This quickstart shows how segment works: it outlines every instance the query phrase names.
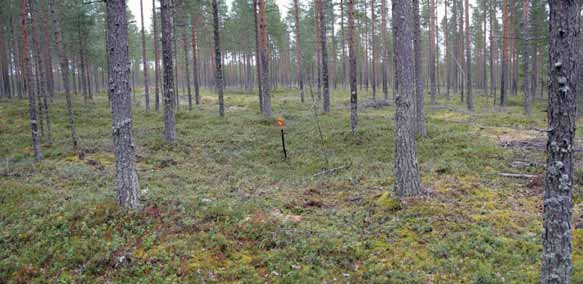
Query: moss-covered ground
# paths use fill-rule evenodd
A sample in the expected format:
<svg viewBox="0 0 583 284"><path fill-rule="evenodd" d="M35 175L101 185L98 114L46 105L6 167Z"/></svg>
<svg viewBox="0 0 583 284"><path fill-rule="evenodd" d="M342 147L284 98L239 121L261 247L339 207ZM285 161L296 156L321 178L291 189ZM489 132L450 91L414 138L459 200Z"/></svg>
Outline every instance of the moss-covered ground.
<svg viewBox="0 0 583 284"><path fill-rule="evenodd" d="M86 106L76 97L75 111L81 146L77 152L70 146L64 98L56 98L51 110L55 144L42 144L43 162L32 163L27 102L0 100L0 283L188 283L215 282L270 283L538 283L541 250L543 184L546 114L544 100L537 100L533 117L523 116L520 97L511 97L508 108L492 108L492 97L476 97L476 111L470 114L456 96L426 107L428 136L418 139L418 156L425 197L398 200L393 196L394 107L360 109L359 136L353 137L350 131L347 91L334 91L332 113L319 116L323 137L321 141L311 103L301 104L295 91L274 92L274 112L287 118L286 136L289 160L283 160L279 128L259 115L255 94L226 92L227 117L219 118L214 94L205 91L202 105L190 111L182 104L177 115L178 144L168 145L164 143L162 112L145 113L141 100L134 107L134 128L143 210L127 213L116 206L110 111L105 94ZM583 283L583 229L573 230L573 283ZM578 169L573 224L583 223L582 173ZM499 173L517 173L533 175L530 179L501 177ZM365 94L360 102L371 99Z"/></svg>

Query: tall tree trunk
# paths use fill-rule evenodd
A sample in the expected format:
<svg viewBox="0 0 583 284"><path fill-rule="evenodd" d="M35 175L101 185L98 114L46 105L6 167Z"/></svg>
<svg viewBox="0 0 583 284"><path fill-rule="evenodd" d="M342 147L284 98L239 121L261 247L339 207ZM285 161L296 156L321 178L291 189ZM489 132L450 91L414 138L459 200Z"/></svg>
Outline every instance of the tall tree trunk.
<svg viewBox="0 0 583 284"><path fill-rule="evenodd" d="M396 27L396 40L394 43L397 61L396 67L400 86L398 95L396 100L395 157L396 193L398 197L419 195L421 192L419 173L416 154L415 123L415 115L413 106L415 99L414 83L415 77L414 67L415 63L412 43L413 43L414 10L411 1L393 1L393 21Z"/></svg>
<svg viewBox="0 0 583 284"><path fill-rule="evenodd" d="M419 0L412 0L412 8L413 18L412 20L414 36L413 40L414 58L414 77L410 78L415 80L415 98L412 108L414 111L415 124L412 124L414 130L417 135L426 135L424 108L424 78L422 70L421 36L420 23L419 4ZM403 84L403 80L400 80L399 84Z"/></svg>
<svg viewBox="0 0 583 284"><path fill-rule="evenodd" d="M173 22L170 0L160 0L161 6L162 43L162 59L164 68L163 81L164 111L164 134L165 138L168 143L174 143L176 140L176 133L175 102L175 96L174 91L175 87L174 82L174 69L172 41L173 33Z"/></svg>
<svg viewBox="0 0 583 284"><path fill-rule="evenodd" d="M497 98L496 89L496 85L495 66L497 55L497 46L496 39L494 35L494 22L496 19L496 5L494 1L489 1L490 7L489 6L490 20L490 29L489 33L490 41L490 59L489 57L490 65L490 94L494 101L494 106L496 103L496 96Z"/></svg>
<svg viewBox="0 0 583 284"><path fill-rule="evenodd" d="M545 176L543 251L542 260L541 283L570 283L570 278L572 271L572 263L571 259L572 247L571 241L572 237L572 202L574 163L574 147L576 112L575 100L577 79L576 74L577 62L572 59L577 58L577 41L581 40L578 24L579 10L577 1L549 0L550 16L549 48L550 58L550 78L548 108L548 116L549 126L547 148L547 168Z"/></svg>
<svg viewBox="0 0 583 284"><path fill-rule="evenodd" d="M445 14L444 21L444 32L446 52L445 58L446 74L446 98L449 102L450 97L451 81L452 80L451 75L451 57L449 35L450 31L448 21L448 8L449 4L448 0L444 0L444 10Z"/></svg>
<svg viewBox="0 0 583 284"><path fill-rule="evenodd" d="M155 111L157 112L159 111L160 99L159 92L160 94L159 86L160 80L160 76L159 72L160 68L159 63L160 62L159 55L159 39L158 26L157 19L158 17L156 13L156 6L155 4L157 0L152 0L153 27L154 55L155 63L154 61L155 75Z"/></svg>
<svg viewBox="0 0 583 284"><path fill-rule="evenodd" d="M149 90L148 63L147 59L146 46L144 22L143 7L143 0L140 0L140 6L141 26L141 30L142 52L142 56L143 64L144 72L143 70L144 80L144 90L145 102L146 112L150 112Z"/></svg>
<svg viewBox="0 0 583 284"><path fill-rule="evenodd" d="M507 102L507 96L506 92L507 88L506 84L507 84L508 73L509 45L509 34L510 26L509 28L508 9L508 0L503 0L503 26L502 49L501 77L500 84L500 106L506 106Z"/></svg>
<svg viewBox="0 0 583 284"><path fill-rule="evenodd" d="M397 68L397 49L395 48L396 40L397 28L397 24L395 18L392 18L392 31L393 47L393 51L392 55L393 59L393 92L392 96L394 101L396 102L396 99L399 88L399 77L398 72L399 68ZM396 5L395 1L391 1L392 5L392 10L394 10ZM392 15L394 16L395 15L392 11ZM412 101L416 101L416 98L415 100Z"/></svg>
<svg viewBox="0 0 583 284"><path fill-rule="evenodd" d="M341 14L340 21L341 37L342 59L342 75L343 81L342 79L343 86L347 86L346 85L347 80L349 80L348 70L346 67L346 47L345 49L346 41L345 33L344 18L345 18L344 13L344 0L340 0L340 8Z"/></svg>
<svg viewBox="0 0 583 284"><path fill-rule="evenodd" d="M358 106L357 83L357 65L355 45L355 38L354 15L354 0L348 0L348 14L349 36L349 54L350 76L350 90L351 94L350 97L351 119L351 126L352 134L355 135L357 134L358 124Z"/></svg>
<svg viewBox="0 0 583 284"><path fill-rule="evenodd" d="M196 31L197 27L195 19L194 14L191 15L192 38L193 63L193 75L195 94L195 101L196 105L200 105L200 95L199 78L198 71L197 46L197 42Z"/></svg>
<svg viewBox="0 0 583 284"><path fill-rule="evenodd" d="M270 118L272 116L272 112L270 92L269 62L269 57L267 47L268 36L267 33L267 20L266 13L265 0L259 0L258 4L259 10L259 17L260 45L260 52L262 89L263 110L263 114L266 118Z"/></svg>
<svg viewBox="0 0 583 284"><path fill-rule="evenodd" d="M253 0L253 6L255 26L255 49L256 69L257 77L258 93L260 113L264 113L263 106L264 108L263 99L263 92L262 88L263 88L262 84L263 84L261 67L260 42L260 26L259 28L260 23L258 13L258 0Z"/></svg>
<svg viewBox="0 0 583 284"><path fill-rule="evenodd" d="M62 3L60 0L58 6L55 6L55 0L49 0L49 6L51 13L53 22L53 26L55 38L58 57L59 57L61 73L66 100L67 109L72 142L74 148L78 148L78 139L75 126L75 121L72 103L69 78L69 62L64 47L60 16L62 12Z"/></svg>
<svg viewBox="0 0 583 284"><path fill-rule="evenodd" d="M39 100L39 107L41 116L44 115L47 131L47 140L48 144L52 144L52 134L51 123L48 99L46 74L44 69L46 62L44 63L41 48L41 33L40 29L41 21L35 21L32 19L38 19L33 0L29 0L29 4L31 21L33 48L34 57L36 62L36 76L38 80L37 88L37 92Z"/></svg>
<svg viewBox="0 0 583 284"><path fill-rule="evenodd" d="M431 100L431 104L434 105L436 104L436 95L437 91L436 78L436 33L437 35L436 28L436 16L435 11L436 9L435 0L430 0L430 52L429 57L430 71L429 69Z"/></svg>
<svg viewBox="0 0 583 284"><path fill-rule="evenodd" d="M184 0L179 0L178 14L180 18L180 25L182 25L182 40L185 66L185 71L184 75L186 86L188 99L188 103L189 111L192 111L192 96L190 78L189 54L188 50L187 29L187 18L185 15L185 9Z"/></svg>
<svg viewBox="0 0 583 284"><path fill-rule="evenodd" d="M219 20L218 7L217 0L212 0L213 17L214 41L215 56L216 78L216 86L218 95L219 107L219 114L222 118L224 115L224 106L223 87L224 89L223 75L222 60L220 42L220 34L219 27L220 29Z"/></svg>
<svg viewBox="0 0 583 284"><path fill-rule="evenodd" d="M139 187L135 161L135 146L132 135L132 118L130 94L129 79L130 72L128 44L128 35L126 9L126 0L109 0L106 2L108 37L107 43L108 49L109 75L109 91L112 101L112 118L113 142L115 155L118 201L120 205L126 208L135 209L139 206Z"/></svg>
<svg viewBox="0 0 583 284"><path fill-rule="evenodd" d="M27 0L20 0L20 10L22 39L22 54L24 66L24 74L29 103L29 113L31 122L32 144L34 151L34 161L39 162L42 158L38 134L38 126L36 108L36 99L35 95L36 85L33 76L33 69L30 54L29 43L29 34L27 24L29 8L27 4ZM32 26L33 19L30 17L30 22Z"/></svg>
<svg viewBox="0 0 583 284"><path fill-rule="evenodd" d="M388 63L387 32L387 9L386 4L387 0L381 0L381 29L382 51L382 73L381 71L382 79L382 88L385 102L388 100L388 84L387 80L388 72L387 67L388 69Z"/></svg>
<svg viewBox="0 0 583 284"><path fill-rule="evenodd" d="M299 16L299 7L298 0L293 0L294 10L295 29L296 39L296 47L297 67L297 71L298 81L300 93L300 99L303 104L304 102L304 96L305 96L304 92L303 59L301 41L300 23Z"/></svg>
<svg viewBox="0 0 583 284"><path fill-rule="evenodd" d="M330 102L329 81L328 72L329 74L328 65L328 59L327 40L326 29L325 10L326 3L322 0L315 0L319 2L319 6L320 24L320 33L322 65L322 84L323 112L327 114L330 110Z"/></svg>
<svg viewBox="0 0 583 284"><path fill-rule="evenodd" d="M373 100L376 100L376 56L377 58L376 49L376 44L375 37L376 39L375 28L376 17L375 10L375 0L370 0L371 2L371 40L372 58L371 62L372 68L372 78L371 76L372 82L372 94Z"/></svg>
<svg viewBox="0 0 583 284"><path fill-rule="evenodd" d="M531 72L530 68L531 54L530 37L529 28L530 30L529 15L529 8L530 10L529 0L523 0L523 10L522 29L522 33L524 45L523 63L524 73L524 111L527 116L530 116L532 113L532 100L530 76L529 72Z"/></svg>
<svg viewBox="0 0 583 284"><path fill-rule="evenodd" d="M467 106L469 111L473 111L474 107L473 105L472 86L472 75L471 64L472 60L471 55L470 33L469 16L469 12L470 8L468 0L465 0L465 42L466 64L466 88L467 92L466 96Z"/></svg>

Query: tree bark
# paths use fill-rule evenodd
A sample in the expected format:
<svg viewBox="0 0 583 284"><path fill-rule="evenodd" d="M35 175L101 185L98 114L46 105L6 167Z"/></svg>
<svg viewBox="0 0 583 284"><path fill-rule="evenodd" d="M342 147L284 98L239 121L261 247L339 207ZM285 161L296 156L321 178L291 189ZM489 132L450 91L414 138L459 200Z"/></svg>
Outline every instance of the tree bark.
<svg viewBox="0 0 583 284"><path fill-rule="evenodd" d="M20 7L21 28L22 36L22 53L24 69L24 74L29 104L29 113L31 122L32 144L34 151L34 158L35 162L39 162L42 158L38 134L37 115L36 111L35 82L33 79L33 71L29 46L29 34L27 24L28 14L29 8L27 4L27 0L20 0ZM30 19L31 25L33 19Z"/></svg>
<svg viewBox="0 0 583 284"><path fill-rule="evenodd" d="M258 14L258 0L253 0L253 7L255 26L255 48L256 70L257 75L258 95L260 112L263 113L263 104L262 75L261 68L260 41L260 37L261 37L260 33L259 22L260 22Z"/></svg>
<svg viewBox="0 0 583 284"><path fill-rule="evenodd" d="M376 39L375 30L376 15L375 12L375 0L370 0L371 6L371 38L372 60L371 59L372 70L371 83L372 87L372 94L373 100L376 100L376 56L377 58L376 49L376 44L375 37Z"/></svg>
<svg viewBox="0 0 583 284"><path fill-rule="evenodd" d="M473 111L474 107L473 105L472 86L472 71L471 64L472 60L471 55L471 46L470 42L471 40L470 36L469 13L470 8L468 0L465 0L465 18L464 16L465 22L465 42L466 64L466 97L467 107L469 111Z"/></svg>
<svg viewBox="0 0 583 284"><path fill-rule="evenodd" d="M413 11L412 2L408 1L393 1L393 21L396 27L396 40L394 45L397 56L397 62L396 66L399 84L399 91L396 101L395 156L396 193L398 197L419 195L421 191L416 153L416 142L414 132L415 119L413 106L415 103L414 79L415 81L414 65L415 65L413 49Z"/></svg>
<svg viewBox="0 0 583 284"><path fill-rule="evenodd" d="M142 52L142 56L143 64L144 72L143 70L144 80L144 91L146 112L150 111L149 88L148 65L146 49L145 30L144 25L143 4L143 0L140 0L140 6L141 26L141 30Z"/></svg>
<svg viewBox="0 0 583 284"><path fill-rule="evenodd" d="M506 84L507 84L508 71L509 47L508 48L509 42L509 32L510 26L509 28L508 9L508 0L503 0L503 27L502 50L502 55L500 87L500 106L506 106L507 102L507 96L506 92L507 88Z"/></svg>
<svg viewBox="0 0 583 284"><path fill-rule="evenodd" d="M107 39L109 70L109 92L112 102L112 117L113 142L115 154L118 201L121 206L131 209L136 209L139 205L139 192L138 177L136 172L135 155L135 147L132 135L132 118L129 80L130 70L128 44L128 35L126 9L126 0L109 0L106 2L108 35Z"/></svg>
<svg viewBox="0 0 583 284"><path fill-rule="evenodd" d="M156 6L155 4L157 0L152 0L153 27L154 55L155 63L154 61L155 83L155 111L157 112L159 111L160 99L159 92L160 94L159 86L160 78L159 69L160 71L159 61L160 63L159 54L159 38L157 18L156 10Z"/></svg>
<svg viewBox="0 0 583 284"><path fill-rule="evenodd" d="M419 5L419 0L413 0L412 3L413 20L412 18L414 36L413 40L414 58L414 75L413 79L415 80L415 98L412 108L414 111L415 124L412 125L414 130L417 135L425 136L426 134L424 106L424 79L422 69L422 55L420 22ZM400 84L404 82L401 79Z"/></svg>
<svg viewBox="0 0 583 284"><path fill-rule="evenodd" d="M325 14L325 10L326 3L322 0L315 0L319 2L319 6L320 24L320 41L321 45L322 73L322 88L323 108L323 112L326 113L330 112L330 101L329 82L328 57L327 42L326 25Z"/></svg>
<svg viewBox="0 0 583 284"><path fill-rule="evenodd" d="M352 134L355 135L357 134L358 126L358 106L357 83L357 65L355 45L355 38L354 15L354 0L348 0L348 14L349 36L349 54L350 76L350 90L351 94L350 97L351 119L351 126Z"/></svg>
<svg viewBox="0 0 583 284"><path fill-rule="evenodd" d="M571 224L574 163L574 147L576 112L575 100L576 90L576 74L577 62L572 59L577 57L577 46L576 42L581 40L578 24L579 11L577 1L549 0L550 14L549 50L550 56L550 78L548 108L548 115L549 126L547 146L547 168L545 176L543 252L542 260L541 283L570 283L570 277L572 270L571 254L572 250L572 228Z"/></svg>
<svg viewBox="0 0 583 284"><path fill-rule="evenodd" d="M173 24L170 0L160 0L161 6L162 43L162 59L164 68L163 81L164 111L164 134L165 138L168 143L175 143L176 137L175 99L174 70L172 39L173 35Z"/></svg>
<svg viewBox="0 0 583 284"><path fill-rule="evenodd" d="M530 75L531 48L529 39L530 37L529 28L530 30L529 15L530 6L529 4L529 0L523 0L523 10L522 29L522 33L524 45L523 63L524 73L524 90L523 88L524 96L524 113L529 117L532 113L532 99Z"/></svg>
<svg viewBox="0 0 583 284"><path fill-rule="evenodd" d="M436 33L437 35L436 28L436 18L435 11L436 9L435 0L430 0L430 44L430 50L429 59L430 69L429 67L430 86L431 104L434 105L436 104L437 87L436 78Z"/></svg>
<svg viewBox="0 0 583 284"><path fill-rule="evenodd" d="M388 72L388 56L387 39L388 41L387 34L387 9L386 4L387 0L381 0L381 29L382 51L382 56L381 54L382 62L382 73L381 71L382 79L382 89L385 101L388 101L388 84L387 80Z"/></svg>
<svg viewBox="0 0 583 284"><path fill-rule="evenodd" d="M191 15L192 38L193 61L193 77L195 93L195 101L196 105L200 105L200 93L199 78L198 69L197 48L197 44L198 46L196 34L197 27L195 19L194 14Z"/></svg>
<svg viewBox="0 0 583 284"><path fill-rule="evenodd" d="M270 118L272 115L272 110L270 92L269 62L269 57L267 47L268 36L267 33L267 27L266 6L265 0L259 0L258 4L259 10L259 15L260 47L261 70L262 90L263 110L263 114L266 118Z"/></svg>

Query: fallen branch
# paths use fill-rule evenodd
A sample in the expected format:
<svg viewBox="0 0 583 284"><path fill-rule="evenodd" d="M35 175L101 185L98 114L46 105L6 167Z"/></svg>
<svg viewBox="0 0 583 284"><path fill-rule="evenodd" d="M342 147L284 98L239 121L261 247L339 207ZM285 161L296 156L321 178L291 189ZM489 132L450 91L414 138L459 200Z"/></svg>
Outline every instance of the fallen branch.
<svg viewBox="0 0 583 284"><path fill-rule="evenodd" d="M314 175L314 177L322 176L323 175L332 174L338 171L349 168L352 166L350 165L349 165L340 166L340 167L324 170L319 172Z"/></svg>
<svg viewBox="0 0 583 284"><path fill-rule="evenodd" d="M503 173L499 173L499 175L503 177L516 178L520 178L529 179L537 177L535 176L537 175L523 174Z"/></svg>

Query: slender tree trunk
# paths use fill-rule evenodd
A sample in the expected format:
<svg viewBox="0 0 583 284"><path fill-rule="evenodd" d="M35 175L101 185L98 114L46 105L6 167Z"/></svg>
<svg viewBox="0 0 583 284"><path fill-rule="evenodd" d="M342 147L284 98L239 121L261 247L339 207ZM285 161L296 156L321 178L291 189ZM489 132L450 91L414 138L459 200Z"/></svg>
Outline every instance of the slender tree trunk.
<svg viewBox="0 0 583 284"><path fill-rule="evenodd" d="M260 32L258 10L258 0L253 0L253 6L255 26L255 49L256 69L257 77L258 93L260 113L264 113L264 109L262 83L263 83L262 76L261 66L260 43Z"/></svg>
<svg viewBox="0 0 583 284"><path fill-rule="evenodd" d="M429 58L430 70L429 72L430 82L431 102L432 106L436 104L437 87L436 78L436 33L437 35L436 26L436 18L435 11L436 9L435 0L430 0L430 51Z"/></svg>
<svg viewBox="0 0 583 284"><path fill-rule="evenodd" d="M448 8L449 4L448 0L444 0L444 10L445 14L444 21L444 32L446 52L445 58L446 80L446 98L449 102L450 97L451 81L451 61L450 56L451 58L449 35L450 31L448 21Z"/></svg>
<svg viewBox="0 0 583 284"><path fill-rule="evenodd" d="M497 95L496 92L496 85L495 66L497 55L497 46L496 39L494 35L494 22L496 19L496 5L494 1L490 1L489 14L490 12L490 29L489 33L490 41L490 94L494 101L494 105L495 105Z"/></svg>
<svg viewBox="0 0 583 284"><path fill-rule="evenodd" d="M42 157L38 135L37 115L36 111L35 82L33 78L33 69L30 54L29 43L29 34L27 25L28 13L30 11L27 6L27 0L20 0L20 10L22 39L22 52L24 67L24 74L26 82L26 87L29 103L29 113L31 121L32 140L32 144L34 151L34 161L39 162L42 158ZM30 18L30 22L32 26L33 18Z"/></svg>
<svg viewBox="0 0 583 284"><path fill-rule="evenodd" d="M474 107L473 105L472 86L472 75L471 64L472 60L471 55L470 33L469 16L469 12L470 8L468 0L465 0L465 41L466 63L466 98L467 106L469 111L473 111Z"/></svg>
<svg viewBox="0 0 583 284"><path fill-rule="evenodd" d="M326 8L325 10L326 3L322 0L315 0L319 2L319 6L320 24L320 32L322 64L322 85L323 91L322 95L323 101L323 112L326 113L330 112L330 100L328 68L328 57L327 42L326 25L325 14Z"/></svg>
<svg viewBox="0 0 583 284"><path fill-rule="evenodd" d="M381 29L382 51L382 56L381 54L382 62L382 73L381 71L382 79L382 88L385 101L388 101L388 84L387 80L388 72L387 67L388 69L388 59L387 36L387 9L386 4L387 0L381 0Z"/></svg>
<svg viewBox="0 0 583 284"><path fill-rule="evenodd" d="M135 161L135 146L132 135L132 118L129 81L129 77L130 71L129 66L128 35L126 9L126 0L109 0L106 2L107 16L108 38L107 42L108 48L109 76L109 91L112 101L112 117L113 141L115 154L116 166L116 173L118 196L118 201L120 205L126 208L135 209L139 206L139 187Z"/></svg>
<svg viewBox="0 0 583 284"><path fill-rule="evenodd" d="M213 17L214 41L215 56L215 60L216 74L215 72L216 80L216 86L218 95L219 105L219 114L222 118L224 115L224 106L223 87L224 89L223 75L222 60L220 43L219 20L218 7L217 0L212 0Z"/></svg>
<svg viewBox="0 0 583 284"><path fill-rule="evenodd" d="M39 100L39 104L40 116L44 115L44 119L46 123L47 141L49 145L52 144L52 134L51 123L47 90L47 82L45 70L46 61L44 63L41 48L41 33L40 28L41 22L32 20L33 19L38 19L36 11L34 7L34 1L29 0L29 3L31 22L33 49L34 56L36 63L36 76L38 80L37 88L37 92Z"/></svg>
<svg viewBox="0 0 583 284"><path fill-rule="evenodd" d="M532 100L530 76L529 72L531 72L530 67L531 56L531 52L530 41L529 42L530 35L529 31L530 27L529 20L529 8L530 10L529 0L523 0L523 10L522 29L522 33L524 45L523 63L524 73L524 111L527 116L530 116L532 113Z"/></svg>
<svg viewBox="0 0 583 284"><path fill-rule="evenodd" d="M421 192L419 173L416 154L416 141L414 133L415 115L413 106L415 99L414 82L415 78L414 65L413 41L414 11L411 1L393 1L393 21L396 28L396 40L394 43L397 61L396 67L400 86L398 95L396 100L395 157L396 192L398 197L419 195Z"/></svg>
<svg viewBox="0 0 583 284"><path fill-rule="evenodd" d="M267 47L268 36L267 33L267 20L266 13L265 0L259 0L258 4L259 10L259 16L260 44L261 72L262 88L263 110L263 114L266 118L270 118L272 115L271 99L270 95L269 58Z"/></svg>
<svg viewBox="0 0 583 284"><path fill-rule="evenodd" d="M372 94L373 100L376 100L376 56L377 58L376 49L376 44L375 37L376 39L375 28L376 17L375 10L375 0L370 0L371 2L371 40L372 58L371 62L372 68L372 77L371 75L372 83Z"/></svg>
<svg viewBox="0 0 583 284"><path fill-rule="evenodd" d="M140 0L140 6L141 26L141 30L142 52L142 56L143 64L144 72L143 70L144 80L144 90L145 102L146 112L150 112L149 91L148 65L146 48L145 31L144 25L143 4L143 0Z"/></svg>
<svg viewBox="0 0 583 284"><path fill-rule="evenodd" d="M341 13L340 22L341 38L342 60L342 80L343 86L347 86L346 85L347 80L349 80L348 70L346 67L346 46L345 48L346 42L345 31L344 20L345 16L344 15L344 0L340 0L340 9Z"/></svg>
<svg viewBox="0 0 583 284"><path fill-rule="evenodd" d="M200 105L200 95L199 78L198 71L197 46L197 42L196 31L197 27L195 19L194 14L191 16L192 38L193 62L193 75L195 94L195 101L196 105Z"/></svg>
<svg viewBox="0 0 583 284"><path fill-rule="evenodd" d="M500 84L500 106L506 106L507 102L507 97L506 92L507 88L506 84L507 84L508 71L509 47L509 32L510 26L509 28L508 9L508 0L503 0L503 26L502 49L501 77Z"/></svg>
<svg viewBox="0 0 583 284"><path fill-rule="evenodd" d="M392 27L393 51L392 55L393 59L393 92L392 96L394 101L396 102L396 98L398 93L399 87L399 76L398 72L399 68L397 68L397 50L395 47L396 42L397 26L397 22L394 17L392 20ZM394 10L396 5L395 1L391 1L392 5L392 10ZM393 16L395 15L392 11Z"/></svg>
<svg viewBox="0 0 583 284"><path fill-rule="evenodd" d="M152 0L153 27L154 55L155 63L154 61L155 75L155 111L157 112L159 111L160 99L159 92L160 94L159 86L160 78L159 69L160 71L159 61L160 63L159 54L159 39L158 26L157 19L158 17L156 13L156 6L155 4L157 0Z"/></svg>
<svg viewBox="0 0 583 284"><path fill-rule="evenodd" d="M414 56L414 75L415 83L415 99L412 108L414 111L415 124L412 124L417 135L425 136L426 134L424 106L424 79L422 69L422 55L420 22L419 5L419 0L413 0L412 3L413 20L412 18L414 36L413 40ZM399 83L404 83L401 79Z"/></svg>
<svg viewBox="0 0 583 284"><path fill-rule="evenodd" d="M354 0L348 0L348 14L349 36L349 54L350 76L350 89L351 93L350 97L351 119L351 126L352 134L355 135L357 134L358 124L358 106L357 83L357 65L355 45L355 38L354 15Z"/></svg>
<svg viewBox="0 0 583 284"><path fill-rule="evenodd" d="M295 21L296 47L297 67L297 71L298 81L300 93L300 99L303 104L304 102L304 96L305 96L304 92L303 59L301 41L300 23L299 16L299 7L298 0L294 0L294 17Z"/></svg>
<svg viewBox="0 0 583 284"><path fill-rule="evenodd" d="M576 112L575 100L577 79L576 75L577 63L572 59L577 57L577 41L581 40L578 23L579 11L577 1L549 0L550 16L549 48L550 58L550 78L548 108L548 116L549 126L547 148L547 168L545 176L543 252L542 260L541 283L570 283L570 278L572 271L571 255L572 251L572 202L574 165L574 147Z"/></svg>
<svg viewBox="0 0 583 284"><path fill-rule="evenodd" d="M165 138L168 143L175 143L176 139L176 120L175 115L174 74L173 50L172 46L173 28L172 9L170 4L171 0L160 0L161 6L162 43L162 57L164 69L163 80L164 112L164 134Z"/></svg>

